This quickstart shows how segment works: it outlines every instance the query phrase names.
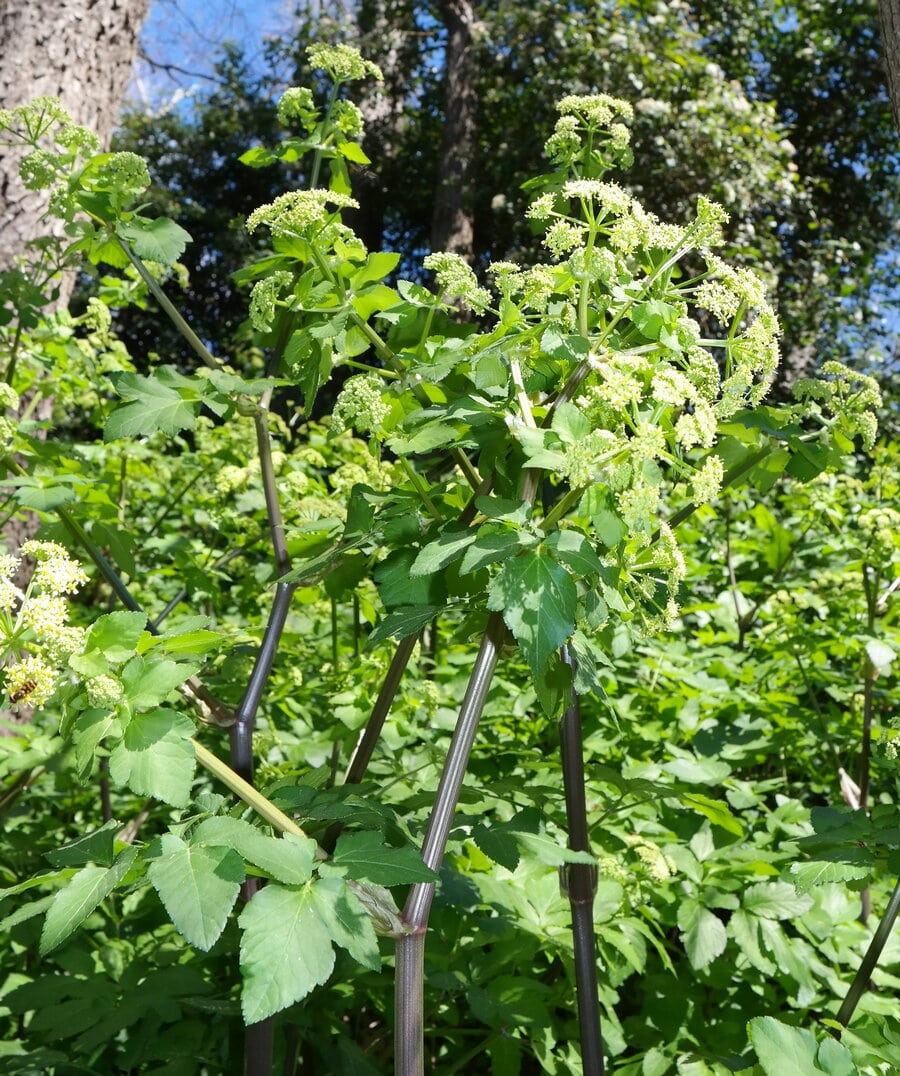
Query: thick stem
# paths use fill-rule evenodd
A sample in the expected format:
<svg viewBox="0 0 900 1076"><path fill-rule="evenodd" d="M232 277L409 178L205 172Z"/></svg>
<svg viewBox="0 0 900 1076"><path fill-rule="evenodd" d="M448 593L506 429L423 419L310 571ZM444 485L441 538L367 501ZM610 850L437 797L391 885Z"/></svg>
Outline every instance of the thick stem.
<svg viewBox="0 0 900 1076"><path fill-rule="evenodd" d="M593 907L597 880L596 867L585 863L572 863L564 866L562 877L571 908L578 1012L583 1072L587 1076L604 1076L604 1058L597 974L596 944L593 921ZM571 704L566 708L560 723L561 754L570 849L576 851L590 852L589 830L587 814L580 702L573 686ZM565 645L560 654L574 675L575 665Z"/></svg>
<svg viewBox="0 0 900 1076"><path fill-rule="evenodd" d="M472 747L506 630L500 613L491 613L462 704L422 846L422 859L431 870L439 872ZM395 1072L398 1076L419 1076L424 1073L423 1015L424 1007L424 945L429 914L435 891L435 883L418 883L411 888L402 916L408 932L397 936L395 994L396 1021Z"/></svg>
<svg viewBox="0 0 900 1076"><path fill-rule="evenodd" d="M900 880L898 880L885 913L873 937L842 1005L836 1017L838 1023L847 1026L861 998L868 988L871 976L891 933L900 908Z"/></svg>

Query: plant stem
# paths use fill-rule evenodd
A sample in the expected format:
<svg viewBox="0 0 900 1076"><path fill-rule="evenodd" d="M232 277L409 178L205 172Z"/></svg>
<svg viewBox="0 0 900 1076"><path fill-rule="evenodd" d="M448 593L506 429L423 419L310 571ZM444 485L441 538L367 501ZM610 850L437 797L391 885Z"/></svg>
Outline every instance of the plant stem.
<svg viewBox="0 0 900 1076"><path fill-rule="evenodd" d="M362 781L402 678L419 637L418 632L401 640L397 646L386 675L374 704L369 720L359 741L344 779L344 784L356 784Z"/></svg>
<svg viewBox="0 0 900 1076"><path fill-rule="evenodd" d="M593 906L597 882L596 867L585 863L571 863L563 866L561 875L571 908L579 1027L583 1073L587 1076L604 1076L604 1057L597 976L596 945L593 922ZM561 753L569 842L571 850L589 852L590 847L586 800L580 701L573 684L571 700L560 721ZM574 680L575 664L565 645L561 651L562 660L570 667Z"/></svg>
<svg viewBox="0 0 900 1076"><path fill-rule="evenodd" d="M461 708L428 824L422 848L422 859L429 868L438 872L442 863L454 814L475 736L506 630L500 613L492 613L489 618ZM403 913L403 919L409 933L400 934L396 940L395 1003L396 1018L395 1073L399 1076L421 1076L424 1072L424 952L428 918L435 890L435 883L418 883L411 887Z"/></svg>
<svg viewBox="0 0 900 1076"><path fill-rule="evenodd" d="M279 832L288 833L304 838L308 836L296 823L244 779L233 769L197 741L192 739L197 761L210 773Z"/></svg>
<svg viewBox="0 0 900 1076"><path fill-rule="evenodd" d="M900 878L898 880L884 915L873 937L842 1005L836 1017L837 1022L847 1027L857 1005L868 988L871 976L882 952L890 936L900 908Z"/></svg>
<svg viewBox="0 0 900 1076"><path fill-rule="evenodd" d="M221 369L221 364L210 352L164 292L158 282L147 269L142 260L132 249L126 240L116 235L117 241L163 310L181 335L205 365L213 369Z"/></svg>

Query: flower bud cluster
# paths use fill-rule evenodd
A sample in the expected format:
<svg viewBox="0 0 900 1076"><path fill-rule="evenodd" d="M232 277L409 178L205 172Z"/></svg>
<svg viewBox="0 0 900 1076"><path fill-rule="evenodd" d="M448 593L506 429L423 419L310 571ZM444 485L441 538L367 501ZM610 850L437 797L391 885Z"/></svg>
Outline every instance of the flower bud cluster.
<svg viewBox="0 0 900 1076"><path fill-rule="evenodd" d="M364 432L378 432L390 411L390 406L383 401L382 395L384 388L381 378L375 373L351 377L344 385L338 397L332 413L331 430L336 433L352 428Z"/></svg>

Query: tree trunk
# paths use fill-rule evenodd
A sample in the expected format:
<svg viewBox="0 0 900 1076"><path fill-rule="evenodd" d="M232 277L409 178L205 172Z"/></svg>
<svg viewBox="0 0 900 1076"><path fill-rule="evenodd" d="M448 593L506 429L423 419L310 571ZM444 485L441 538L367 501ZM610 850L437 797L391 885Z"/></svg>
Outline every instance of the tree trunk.
<svg viewBox="0 0 900 1076"><path fill-rule="evenodd" d="M10 109L38 95L58 96L76 123L89 127L108 145L137 50L137 37L150 0L42 0L41 4L15 0L0 0L0 105ZM0 158L0 269L9 267L28 241L40 232L39 220L47 200L42 192L26 192L19 182L17 155L5 150Z"/></svg>
<svg viewBox="0 0 900 1076"><path fill-rule="evenodd" d="M431 238L432 250L454 252L471 261L474 253L474 237L471 177L477 135L477 96L475 87L473 37L476 22L473 4L468 0L441 0L440 6L447 32L445 63L445 115Z"/></svg>
<svg viewBox="0 0 900 1076"><path fill-rule="evenodd" d="M879 0L878 9L888 88L895 126L900 130L900 0Z"/></svg>

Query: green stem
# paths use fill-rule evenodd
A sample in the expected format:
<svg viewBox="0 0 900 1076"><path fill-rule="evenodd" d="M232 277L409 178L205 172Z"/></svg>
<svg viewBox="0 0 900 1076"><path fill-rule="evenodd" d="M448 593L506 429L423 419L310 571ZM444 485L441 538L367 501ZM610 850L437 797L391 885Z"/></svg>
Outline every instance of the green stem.
<svg viewBox="0 0 900 1076"><path fill-rule="evenodd" d="M205 365L212 369L221 369L221 363L215 358L165 294L158 282L147 269L142 260L132 249L126 240L116 235L118 243L175 327Z"/></svg>
<svg viewBox="0 0 900 1076"><path fill-rule="evenodd" d="M245 780L230 767L196 740L192 739L197 761L241 800L250 807L267 822L282 833L289 833L302 838L309 837L302 828ZM321 854L317 853L317 858L324 859L326 855L320 850Z"/></svg>

